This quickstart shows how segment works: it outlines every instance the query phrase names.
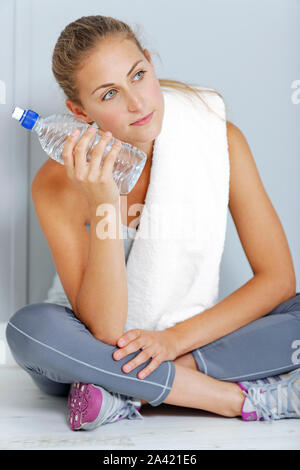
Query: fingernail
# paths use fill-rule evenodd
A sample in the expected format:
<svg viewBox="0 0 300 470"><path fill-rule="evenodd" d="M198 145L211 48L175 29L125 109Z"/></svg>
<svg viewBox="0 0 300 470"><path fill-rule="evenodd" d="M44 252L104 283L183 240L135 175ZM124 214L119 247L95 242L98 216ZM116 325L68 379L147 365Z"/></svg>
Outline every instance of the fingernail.
<svg viewBox="0 0 300 470"><path fill-rule="evenodd" d="M93 127L89 127L88 131L89 133L93 133L97 130Z"/></svg>
<svg viewBox="0 0 300 470"><path fill-rule="evenodd" d="M112 133L108 131L104 133L106 134L105 135L109 137L112 136Z"/></svg>
<svg viewBox="0 0 300 470"><path fill-rule="evenodd" d="M78 134L79 132L79 130L78 129L74 129L71 133L72 136L74 136Z"/></svg>
<svg viewBox="0 0 300 470"><path fill-rule="evenodd" d="M119 146L121 145L121 141L117 139L115 142L116 145Z"/></svg>

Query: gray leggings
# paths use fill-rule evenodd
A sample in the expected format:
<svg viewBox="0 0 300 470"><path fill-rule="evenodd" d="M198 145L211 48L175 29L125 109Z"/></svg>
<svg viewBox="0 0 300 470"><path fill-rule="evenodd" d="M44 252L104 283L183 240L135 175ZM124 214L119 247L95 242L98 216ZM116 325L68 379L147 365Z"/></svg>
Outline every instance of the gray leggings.
<svg viewBox="0 0 300 470"><path fill-rule="evenodd" d="M50 303L34 303L25 306L12 315L6 329L7 342L16 361L31 377L41 390L52 395L67 396L71 382L93 383L102 386L109 391L145 400L153 406L157 406L164 402L172 387L175 375L175 365L173 361L165 361L145 379L139 379L137 374L151 362L151 358L129 373L123 373L122 367L141 352L141 349L118 361L111 356L118 347L109 345L97 340L68 307ZM294 297L282 303L265 316L201 348L191 351L200 371L212 377L227 381L253 380L291 371L300 367L300 292Z"/></svg>

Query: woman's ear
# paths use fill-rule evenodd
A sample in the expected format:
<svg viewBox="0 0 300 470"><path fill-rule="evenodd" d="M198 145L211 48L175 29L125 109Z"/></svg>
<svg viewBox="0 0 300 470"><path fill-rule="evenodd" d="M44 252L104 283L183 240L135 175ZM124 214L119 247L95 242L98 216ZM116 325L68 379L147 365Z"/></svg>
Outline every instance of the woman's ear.
<svg viewBox="0 0 300 470"><path fill-rule="evenodd" d="M82 109L82 108L70 100L66 100L65 103L67 107L75 116L89 124L94 122Z"/></svg>

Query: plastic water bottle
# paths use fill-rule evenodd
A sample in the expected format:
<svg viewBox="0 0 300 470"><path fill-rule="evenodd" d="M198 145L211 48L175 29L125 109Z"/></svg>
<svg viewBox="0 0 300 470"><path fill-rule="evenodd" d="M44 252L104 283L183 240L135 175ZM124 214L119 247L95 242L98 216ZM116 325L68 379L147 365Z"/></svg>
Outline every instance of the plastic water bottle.
<svg viewBox="0 0 300 470"><path fill-rule="evenodd" d="M90 125L70 114L63 114L53 115L43 118L31 109L26 110L16 107L13 112L12 117L20 122L22 126L30 130L34 130L37 134L42 147L49 157L62 164L64 164L62 153L65 141L74 129L77 128L81 131L78 139L84 134ZM121 194L128 194L133 188L137 182L144 168L147 159L147 155L137 148L125 142L121 142L122 146L114 165L113 172L113 176ZM93 149L101 138L101 134L97 133L91 141L87 150L87 161L90 161ZM103 166L104 160L114 143L115 139L113 136L104 152L100 167Z"/></svg>

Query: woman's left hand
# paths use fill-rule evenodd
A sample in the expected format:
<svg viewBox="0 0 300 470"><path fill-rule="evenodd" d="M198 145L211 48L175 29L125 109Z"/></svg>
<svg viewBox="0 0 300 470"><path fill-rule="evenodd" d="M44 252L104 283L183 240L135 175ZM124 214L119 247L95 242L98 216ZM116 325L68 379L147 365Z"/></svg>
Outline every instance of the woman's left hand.
<svg viewBox="0 0 300 470"><path fill-rule="evenodd" d="M132 329L123 334L121 338L117 341L117 345L121 348L113 353L113 357L115 360L119 360L131 353L142 349L142 351L132 360L123 366L123 372L129 372L145 362L150 358L153 360L138 374L138 378L144 378L151 374L163 361L174 360L178 357L177 350L177 339L171 330L156 331L137 329Z"/></svg>

